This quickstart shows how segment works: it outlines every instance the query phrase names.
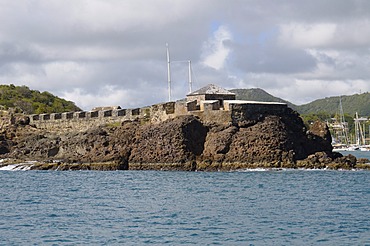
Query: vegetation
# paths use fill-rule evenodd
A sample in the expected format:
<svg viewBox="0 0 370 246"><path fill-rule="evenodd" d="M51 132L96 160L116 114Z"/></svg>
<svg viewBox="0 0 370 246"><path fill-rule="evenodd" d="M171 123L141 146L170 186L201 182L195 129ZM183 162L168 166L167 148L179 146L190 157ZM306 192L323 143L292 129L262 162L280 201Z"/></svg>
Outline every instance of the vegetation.
<svg viewBox="0 0 370 246"><path fill-rule="evenodd" d="M347 114L354 116L357 111L360 116L370 116L370 93L367 93L351 95L349 96L344 96L330 97L316 100L310 103L304 105L298 106L298 112L302 114L315 113L324 111L328 113L333 114L339 113L339 105L340 99L342 102L343 111Z"/></svg>
<svg viewBox="0 0 370 246"><path fill-rule="evenodd" d="M354 94L356 95L344 96L328 97L323 99L319 99L304 105L296 105L289 102L280 98L273 96L261 89L255 88L250 89L235 89L230 91L235 93L237 99L242 100L266 101L273 102L285 102L290 107L295 110L302 115L318 115L327 114L332 115L339 114L339 103L341 99L344 113L354 117L357 111L360 117L361 116L365 117L370 116L370 93Z"/></svg>
<svg viewBox="0 0 370 246"><path fill-rule="evenodd" d="M327 121L335 116L329 114L325 112L321 112L316 114L309 113L311 114L307 114L301 115L301 117L304 122L306 126L308 126L312 124L316 121Z"/></svg>
<svg viewBox="0 0 370 246"><path fill-rule="evenodd" d="M316 114L312 113L306 114L302 114L301 117L305 125L309 128L309 126L318 120L321 121L326 122L330 124L331 123L339 122L340 121L339 117L340 118L338 114L331 114L324 112L320 112ZM345 113L344 118L345 122L348 123L348 129L350 134L354 134L355 129L354 128L354 117L351 116Z"/></svg>
<svg viewBox="0 0 370 246"><path fill-rule="evenodd" d="M57 112L80 111L81 109L77 107L74 103L55 96L48 92L40 92L36 90L31 90L26 86L16 86L12 84L10 85L0 85L0 103L5 109L14 108L23 112L26 114L56 113Z"/></svg>

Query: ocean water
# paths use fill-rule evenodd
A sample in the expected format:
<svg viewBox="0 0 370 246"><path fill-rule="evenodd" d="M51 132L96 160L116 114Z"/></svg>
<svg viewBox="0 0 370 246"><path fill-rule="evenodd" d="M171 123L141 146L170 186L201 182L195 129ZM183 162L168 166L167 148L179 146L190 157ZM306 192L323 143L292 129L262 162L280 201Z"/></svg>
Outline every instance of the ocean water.
<svg viewBox="0 0 370 246"><path fill-rule="evenodd" d="M344 155L345 156L349 155L349 154L353 155L357 158L365 158L370 160L370 151L362 151L358 150L356 151L341 151L340 153Z"/></svg>
<svg viewBox="0 0 370 246"><path fill-rule="evenodd" d="M287 170L275 171L212 172L117 171L113 172L81 171L0 171L0 245L370 245L370 171Z"/></svg>

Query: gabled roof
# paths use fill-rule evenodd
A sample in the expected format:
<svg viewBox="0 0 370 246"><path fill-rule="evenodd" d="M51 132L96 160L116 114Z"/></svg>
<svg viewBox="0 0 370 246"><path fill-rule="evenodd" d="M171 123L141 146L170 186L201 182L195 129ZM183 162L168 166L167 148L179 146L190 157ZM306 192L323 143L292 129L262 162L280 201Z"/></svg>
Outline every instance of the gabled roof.
<svg viewBox="0 0 370 246"><path fill-rule="evenodd" d="M208 84L208 85L187 95L187 96L202 95L210 94L227 95L235 95L235 93L233 93L225 89L213 84Z"/></svg>

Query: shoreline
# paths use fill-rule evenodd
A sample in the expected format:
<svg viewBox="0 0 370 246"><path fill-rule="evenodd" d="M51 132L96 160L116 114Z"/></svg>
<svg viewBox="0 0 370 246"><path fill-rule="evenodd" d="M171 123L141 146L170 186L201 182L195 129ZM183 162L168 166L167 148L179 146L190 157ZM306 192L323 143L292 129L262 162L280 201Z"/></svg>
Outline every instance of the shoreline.
<svg viewBox="0 0 370 246"><path fill-rule="evenodd" d="M82 163L49 162L39 161L7 160L2 159L0 163L0 171L184 171L217 172L232 172L255 171L263 170L264 171L297 170L341 170L350 171L365 170L370 171L370 162L362 163L357 163L353 167L340 163L333 162L314 166L303 161L299 161L295 164L288 163L277 166L270 163L219 163L216 165L203 166L198 164L190 163L134 163L123 166L123 165L117 162L104 162Z"/></svg>

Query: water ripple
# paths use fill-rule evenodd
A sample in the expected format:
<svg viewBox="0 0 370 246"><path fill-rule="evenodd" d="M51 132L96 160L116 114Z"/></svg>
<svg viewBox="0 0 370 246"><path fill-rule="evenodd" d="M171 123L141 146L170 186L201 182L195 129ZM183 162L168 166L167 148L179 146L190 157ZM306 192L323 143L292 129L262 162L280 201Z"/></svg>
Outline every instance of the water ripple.
<svg viewBox="0 0 370 246"><path fill-rule="evenodd" d="M160 245L334 245L363 245L370 244L370 172L362 171L356 172L283 170L278 172L230 172L226 173L129 171L115 172L56 172L50 171L12 172L0 171L0 241L5 245L141 245L149 244Z"/></svg>

